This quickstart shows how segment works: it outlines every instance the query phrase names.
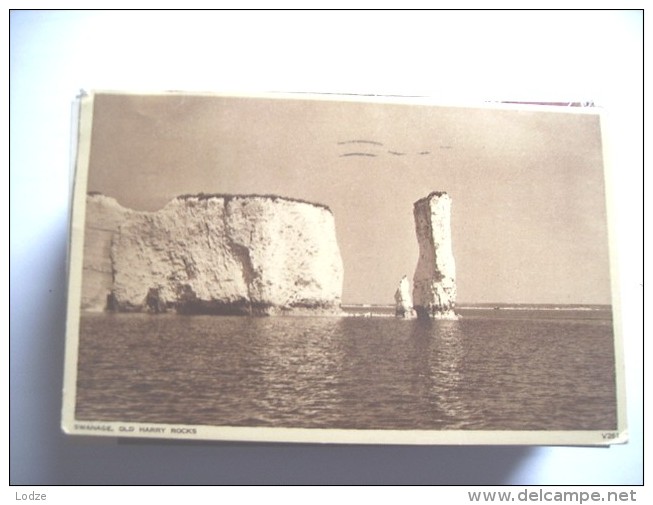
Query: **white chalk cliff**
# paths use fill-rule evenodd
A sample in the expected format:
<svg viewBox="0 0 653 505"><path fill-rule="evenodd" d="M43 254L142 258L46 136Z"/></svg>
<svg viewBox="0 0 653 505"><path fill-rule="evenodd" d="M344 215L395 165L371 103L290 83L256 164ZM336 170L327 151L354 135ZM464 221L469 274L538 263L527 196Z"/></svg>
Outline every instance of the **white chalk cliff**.
<svg viewBox="0 0 653 505"><path fill-rule="evenodd" d="M395 314L397 317L410 318L414 318L416 315L413 305L409 282L407 276L403 276L396 291L394 296L396 305L395 310Z"/></svg>
<svg viewBox="0 0 653 505"><path fill-rule="evenodd" d="M113 270L111 256L111 249L114 236L120 225L126 221L134 212L121 206L115 199L99 194L91 194L87 197L86 214L86 223L84 241L82 288L82 294L81 309L88 311L102 311L106 309L108 299L113 287Z"/></svg>
<svg viewBox="0 0 653 505"><path fill-rule="evenodd" d="M433 192L426 197L414 203L414 212L416 231L419 247L419 258L413 280L413 304L419 318L427 317L439 319L458 319L454 311L456 296L456 283L455 264L452 247L451 230L451 199L446 192Z"/></svg>
<svg viewBox="0 0 653 505"><path fill-rule="evenodd" d="M339 313L343 279L343 265L336 239L334 217L326 206L276 196L200 195L179 196L157 212L131 212L113 234L110 257L113 276L108 308L120 311L147 311L158 312L171 309L186 313L242 314L264 315L308 313Z"/></svg>

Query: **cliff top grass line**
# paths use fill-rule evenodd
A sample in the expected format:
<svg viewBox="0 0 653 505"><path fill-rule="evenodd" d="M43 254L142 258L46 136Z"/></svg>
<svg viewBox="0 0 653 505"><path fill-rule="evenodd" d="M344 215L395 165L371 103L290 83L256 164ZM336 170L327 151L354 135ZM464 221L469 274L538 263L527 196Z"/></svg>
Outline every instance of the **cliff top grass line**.
<svg viewBox="0 0 653 505"><path fill-rule="evenodd" d="M185 200L196 198L200 201L212 199L212 198L223 199L227 202L236 199L250 199L255 198L270 199L274 201L280 200L283 201L306 204L322 208L330 212L332 212L330 208L326 205L321 203L308 201L300 198L288 197L272 194L239 194L217 193L205 193L201 192L196 194L183 194L176 197L176 199Z"/></svg>
<svg viewBox="0 0 653 505"><path fill-rule="evenodd" d="M254 193L250 194L224 193L209 193L199 192L201 193L187 194L181 194L172 199L185 200L196 198L199 201L209 200L214 198L219 199L223 199L227 202L236 199L249 199L254 198L269 199L273 201L281 200L282 201L307 204L324 209L332 213L330 207L319 202L315 202L299 198L283 196L274 194L258 194ZM111 198L98 191L88 191L86 196L91 197L101 196L104 197Z"/></svg>
<svg viewBox="0 0 653 505"><path fill-rule="evenodd" d="M433 191L426 196L414 202L414 205L417 205L423 202L429 201L431 199L435 197L449 196L447 192L445 191Z"/></svg>

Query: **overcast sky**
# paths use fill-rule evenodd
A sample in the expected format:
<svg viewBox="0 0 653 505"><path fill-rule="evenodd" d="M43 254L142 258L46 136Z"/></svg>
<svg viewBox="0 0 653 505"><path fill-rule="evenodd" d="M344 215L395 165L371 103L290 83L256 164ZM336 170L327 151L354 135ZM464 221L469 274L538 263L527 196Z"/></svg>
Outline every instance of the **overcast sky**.
<svg viewBox="0 0 653 505"><path fill-rule="evenodd" d="M343 303L391 303L399 281L405 273L412 280L418 254L412 211L413 202L433 191L447 191L452 197L452 235L457 268L458 302L585 303L610 303L608 247L599 118L591 114L471 108L359 103L303 99L291 100L169 95L151 97L96 94L88 190L101 192L134 209L156 210L178 194L205 192L236 193L272 193L326 204L333 210L345 271Z"/></svg>

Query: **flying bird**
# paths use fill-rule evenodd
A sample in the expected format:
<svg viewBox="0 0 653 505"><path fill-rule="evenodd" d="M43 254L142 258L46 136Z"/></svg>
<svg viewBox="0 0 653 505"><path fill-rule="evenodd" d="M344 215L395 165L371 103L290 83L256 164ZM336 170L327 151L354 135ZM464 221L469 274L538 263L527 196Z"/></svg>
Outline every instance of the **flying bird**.
<svg viewBox="0 0 653 505"><path fill-rule="evenodd" d="M409 153L409 152L393 150L381 151L374 149L376 147L384 147L383 143L378 141L366 139L353 139L351 140L338 141L337 145L342 146L351 145L368 146L372 152L358 151L346 152L340 155L340 157L377 157L385 153L394 156L398 156L417 155L421 156L430 155L432 151L426 150ZM439 146L440 149L451 149L451 146Z"/></svg>
<svg viewBox="0 0 653 505"><path fill-rule="evenodd" d="M379 142L371 140L348 140L346 141L342 141L338 142L338 145L355 144L368 144L380 146L383 146L383 144Z"/></svg>

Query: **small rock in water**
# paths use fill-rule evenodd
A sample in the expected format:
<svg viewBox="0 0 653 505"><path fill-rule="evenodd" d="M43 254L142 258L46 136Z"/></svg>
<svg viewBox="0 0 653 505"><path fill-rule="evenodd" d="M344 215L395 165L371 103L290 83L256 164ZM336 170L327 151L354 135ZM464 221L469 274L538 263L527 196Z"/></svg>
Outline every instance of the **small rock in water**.
<svg viewBox="0 0 653 505"><path fill-rule="evenodd" d="M413 307L408 278L404 275L400 282L395 294L396 307L395 312L396 317L400 317L408 319L416 317L416 313Z"/></svg>

